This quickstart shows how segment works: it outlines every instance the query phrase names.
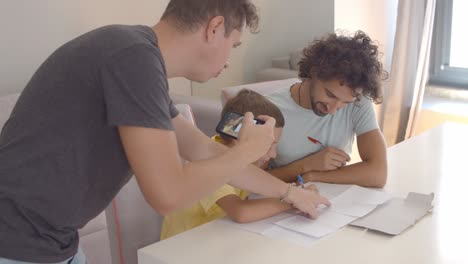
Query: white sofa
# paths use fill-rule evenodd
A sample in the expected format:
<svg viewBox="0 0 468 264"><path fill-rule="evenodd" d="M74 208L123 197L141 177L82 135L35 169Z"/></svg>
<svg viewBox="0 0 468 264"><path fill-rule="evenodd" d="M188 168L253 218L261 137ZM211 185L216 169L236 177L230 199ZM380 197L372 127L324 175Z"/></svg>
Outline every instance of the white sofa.
<svg viewBox="0 0 468 264"><path fill-rule="evenodd" d="M270 68L260 70L256 74L256 81L259 82L278 80L286 79L291 78L298 78L299 68L298 64L303 55L301 50L296 50L291 52L290 52L288 56L273 58L271 64L272 64Z"/></svg>

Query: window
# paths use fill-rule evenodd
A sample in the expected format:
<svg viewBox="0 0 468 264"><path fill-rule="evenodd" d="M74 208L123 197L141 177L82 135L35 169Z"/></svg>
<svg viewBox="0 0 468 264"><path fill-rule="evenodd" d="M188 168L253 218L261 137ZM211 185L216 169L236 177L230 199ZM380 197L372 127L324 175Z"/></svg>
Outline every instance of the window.
<svg viewBox="0 0 468 264"><path fill-rule="evenodd" d="M468 16L465 14L468 9L468 1L464 0L437 0L431 58L430 83L440 85L456 87L468 89L468 36L466 33L466 28L468 24Z"/></svg>

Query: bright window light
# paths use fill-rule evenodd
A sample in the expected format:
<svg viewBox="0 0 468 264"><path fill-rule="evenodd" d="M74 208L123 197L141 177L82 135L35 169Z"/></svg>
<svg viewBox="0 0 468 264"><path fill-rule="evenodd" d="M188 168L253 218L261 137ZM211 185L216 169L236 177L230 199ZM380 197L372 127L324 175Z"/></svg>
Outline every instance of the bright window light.
<svg viewBox="0 0 468 264"><path fill-rule="evenodd" d="M451 35L450 63L449 61L450 67L468 68L468 38L467 33L468 17L465 12L468 10L468 1L464 0L453 0L452 18Z"/></svg>

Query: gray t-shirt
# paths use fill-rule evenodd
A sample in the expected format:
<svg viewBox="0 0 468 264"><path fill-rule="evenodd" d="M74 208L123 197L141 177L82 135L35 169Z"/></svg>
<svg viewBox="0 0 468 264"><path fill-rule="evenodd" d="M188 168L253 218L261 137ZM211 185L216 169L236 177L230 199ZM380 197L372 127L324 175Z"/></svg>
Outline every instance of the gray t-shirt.
<svg viewBox="0 0 468 264"><path fill-rule="evenodd" d="M272 163L273 167L277 167L284 166L292 162L314 153L320 151L320 145L312 143L307 137L311 137L318 140L324 145L339 148L350 154L355 137L378 128L372 101L364 97L358 102L348 104L339 110L333 115L318 116L312 110L304 108L296 104L290 93L290 87L285 87L266 97L279 107L286 121L280 140L277 146L277 156Z"/></svg>
<svg viewBox="0 0 468 264"><path fill-rule="evenodd" d="M0 136L0 257L31 262L57 262L65 260L75 254L78 244L78 229L100 213L128 180L132 173L122 146L117 126L126 125L173 130L171 119L178 114L168 94L168 86L164 62L158 46L157 39L151 28L144 26L131 26L113 25L100 28L85 34L65 44L54 52L40 67L26 86Z"/></svg>

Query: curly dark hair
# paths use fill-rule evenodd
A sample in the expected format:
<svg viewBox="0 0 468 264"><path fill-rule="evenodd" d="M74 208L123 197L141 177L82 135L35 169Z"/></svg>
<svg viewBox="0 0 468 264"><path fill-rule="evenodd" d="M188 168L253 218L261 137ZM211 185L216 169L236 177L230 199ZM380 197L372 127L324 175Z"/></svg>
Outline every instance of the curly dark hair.
<svg viewBox="0 0 468 264"><path fill-rule="evenodd" d="M354 94L359 100L361 95L371 99L377 104L382 103L382 81L388 78L388 74L383 68L382 63L378 60L381 55L378 50L378 45L373 42L368 35L361 31L357 31L354 36L350 37L333 33L320 40L316 40L309 46L303 50L303 57L299 63L299 77L303 79L318 79L322 81L338 80L353 89ZM356 90L362 88L361 94Z"/></svg>

